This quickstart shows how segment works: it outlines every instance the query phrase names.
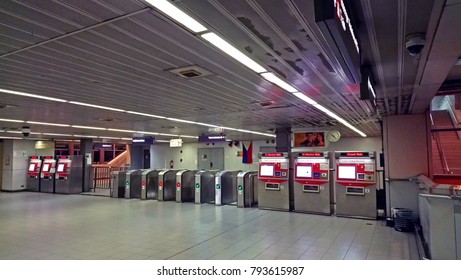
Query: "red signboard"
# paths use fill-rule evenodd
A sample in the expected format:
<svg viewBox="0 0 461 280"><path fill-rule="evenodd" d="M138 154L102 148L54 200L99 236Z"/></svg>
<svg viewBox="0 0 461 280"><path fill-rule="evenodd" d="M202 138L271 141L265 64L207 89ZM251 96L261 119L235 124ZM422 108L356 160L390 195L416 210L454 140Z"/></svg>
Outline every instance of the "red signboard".
<svg viewBox="0 0 461 280"><path fill-rule="evenodd" d="M263 153L262 156L265 157L282 157L284 156L283 153Z"/></svg>
<svg viewBox="0 0 461 280"><path fill-rule="evenodd" d="M299 153L299 156L304 157L323 157L323 154L321 153L314 153L312 152L308 153L304 152L306 153Z"/></svg>

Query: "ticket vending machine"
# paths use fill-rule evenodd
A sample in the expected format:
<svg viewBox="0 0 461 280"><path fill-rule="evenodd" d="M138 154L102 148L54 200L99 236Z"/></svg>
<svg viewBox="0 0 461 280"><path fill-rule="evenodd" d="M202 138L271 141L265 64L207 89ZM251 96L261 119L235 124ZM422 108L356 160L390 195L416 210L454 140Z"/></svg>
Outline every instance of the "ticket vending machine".
<svg viewBox="0 0 461 280"><path fill-rule="evenodd" d="M377 219L377 201L376 166L375 156L374 152L335 152L336 164L336 180L335 184L336 194L336 215L341 216L373 219Z"/></svg>
<svg viewBox="0 0 461 280"><path fill-rule="evenodd" d="M176 202L180 203L183 202L194 202L195 196L195 175L197 172L197 170L183 170L176 173Z"/></svg>
<svg viewBox="0 0 461 280"><path fill-rule="evenodd" d="M330 202L331 198L330 187L330 176L329 178L330 167L329 152L300 152L294 154L294 184L293 188L294 198L294 211L330 215L332 214L332 206Z"/></svg>
<svg viewBox="0 0 461 280"><path fill-rule="evenodd" d="M39 192L40 190L40 173L42 166L42 159L41 159L37 156L30 156L29 158L29 162L27 174L28 174L27 179L27 190L30 191Z"/></svg>
<svg viewBox="0 0 461 280"><path fill-rule="evenodd" d="M210 203L214 204L215 196L215 175L218 171L209 171L201 170L196 173L195 178L195 204Z"/></svg>
<svg viewBox="0 0 461 280"><path fill-rule="evenodd" d="M176 198L176 174L179 170L164 170L159 173L158 180L158 201L166 201L175 200Z"/></svg>
<svg viewBox="0 0 461 280"><path fill-rule="evenodd" d="M40 190L41 192L50 193L54 193L55 191L55 181L56 163L56 159L53 158L53 156L42 156L43 163L42 164L42 168L40 174Z"/></svg>
<svg viewBox="0 0 461 280"><path fill-rule="evenodd" d="M83 161L82 156L57 156L56 159L57 159L55 177L55 193L66 194L76 194L82 192L83 180L82 174L83 170Z"/></svg>
<svg viewBox="0 0 461 280"><path fill-rule="evenodd" d="M242 208L245 207L255 207L258 203L257 187L258 171L242 171L237 176L237 206Z"/></svg>
<svg viewBox="0 0 461 280"><path fill-rule="evenodd" d="M129 199L130 198L141 198L141 183L142 185L141 179L141 175L144 170L139 169L135 169L133 170L127 171L126 176L125 197L125 198Z"/></svg>
<svg viewBox="0 0 461 280"><path fill-rule="evenodd" d="M227 204L232 204L237 202L237 176L241 171L221 171L216 174L215 179L215 205L219 206Z"/></svg>
<svg viewBox="0 0 461 280"><path fill-rule="evenodd" d="M266 209L288 211L290 210L290 197L289 168L289 155L285 152L277 152L273 153L259 153L259 158L260 156L258 179L258 207L261 209Z"/></svg>

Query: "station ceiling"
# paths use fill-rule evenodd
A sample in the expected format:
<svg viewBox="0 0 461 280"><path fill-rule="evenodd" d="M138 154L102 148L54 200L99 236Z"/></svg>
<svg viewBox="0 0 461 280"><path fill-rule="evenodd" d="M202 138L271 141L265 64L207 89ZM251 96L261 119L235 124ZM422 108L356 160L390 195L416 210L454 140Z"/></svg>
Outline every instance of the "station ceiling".
<svg viewBox="0 0 461 280"><path fill-rule="evenodd" d="M230 139L243 140L271 139L275 129L282 127L295 129L338 130L346 137L359 135L335 119L265 79L164 14L144 0L53 0L45 1L23 0L0 0L0 131L18 131L26 124L34 132L47 134L31 136L42 138L73 138L57 134L126 138L151 131L157 139L167 140L182 135L185 141L195 141L194 137L209 132L210 126L192 123L196 122L230 128L223 131ZM447 79L454 81L461 79L461 66L455 64L461 55L461 0L369 0L345 1L359 37L362 51L362 60L371 66L376 89L378 113L369 109L368 103L360 99L360 85L350 83L315 21L313 0L177 0L172 3L262 66L337 115L368 136L380 136L379 118L386 115L425 113L432 98ZM405 47L405 37L413 33L423 33L427 42L420 56L410 56ZM177 68L191 68L206 75L185 79L171 72ZM1 119L64 124L74 126L55 126L5 121ZM18 92L63 100L52 100L14 94ZM78 102L120 109L116 110L83 106ZM20 136L16 133L0 132L0 136ZM81 126L113 129L98 130Z"/></svg>

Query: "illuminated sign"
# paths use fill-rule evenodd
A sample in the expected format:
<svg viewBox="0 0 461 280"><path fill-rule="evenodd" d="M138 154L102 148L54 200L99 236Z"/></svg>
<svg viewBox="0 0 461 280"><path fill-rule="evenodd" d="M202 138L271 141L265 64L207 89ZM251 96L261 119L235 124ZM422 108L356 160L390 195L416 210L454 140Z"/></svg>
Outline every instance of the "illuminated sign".
<svg viewBox="0 0 461 280"><path fill-rule="evenodd" d="M299 156L304 157L323 157L323 154L321 153L299 153Z"/></svg>
<svg viewBox="0 0 461 280"><path fill-rule="evenodd" d="M263 153L262 156L265 157L284 157L284 154L282 153Z"/></svg>
<svg viewBox="0 0 461 280"><path fill-rule="evenodd" d="M132 138L132 144L135 145L149 145L154 143L154 137L134 137L136 138Z"/></svg>
<svg viewBox="0 0 461 280"><path fill-rule="evenodd" d="M340 157L369 157L369 153L367 152L342 152L341 154L340 152Z"/></svg>
<svg viewBox="0 0 461 280"><path fill-rule="evenodd" d="M183 141L183 140L179 138L180 139L171 139L170 142L170 147L182 147Z"/></svg>
<svg viewBox="0 0 461 280"><path fill-rule="evenodd" d="M112 149L113 147L113 145L112 144L104 143L95 143L94 145L94 149L104 150L107 149Z"/></svg>
<svg viewBox="0 0 461 280"><path fill-rule="evenodd" d="M226 136L224 135L201 135L200 137L199 135L198 142L206 143L209 142L222 142L226 141Z"/></svg>

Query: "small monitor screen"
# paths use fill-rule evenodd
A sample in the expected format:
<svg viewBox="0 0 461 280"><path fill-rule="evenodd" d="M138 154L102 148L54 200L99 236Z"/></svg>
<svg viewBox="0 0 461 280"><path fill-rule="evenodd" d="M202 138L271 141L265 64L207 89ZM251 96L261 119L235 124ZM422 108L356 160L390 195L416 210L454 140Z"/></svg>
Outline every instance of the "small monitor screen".
<svg viewBox="0 0 461 280"><path fill-rule="evenodd" d="M42 171L45 172L49 172L50 170L50 164L47 163L43 165L43 167Z"/></svg>
<svg viewBox="0 0 461 280"><path fill-rule="evenodd" d="M312 176L312 166L297 166L296 171L296 176L302 178L311 178Z"/></svg>
<svg viewBox="0 0 461 280"><path fill-rule="evenodd" d="M35 166L37 166L33 163L29 165L29 169L27 170L31 171L35 171Z"/></svg>
<svg viewBox="0 0 461 280"><path fill-rule="evenodd" d="M261 165L260 168L260 176L274 176L274 166L272 165Z"/></svg>
<svg viewBox="0 0 461 280"><path fill-rule="evenodd" d="M64 166L66 165L62 164L58 164L57 172L63 172L64 170Z"/></svg>
<svg viewBox="0 0 461 280"><path fill-rule="evenodd" d="M338 168L338 179L356 179L356 166L343 166L339 165Z"/></svg>

